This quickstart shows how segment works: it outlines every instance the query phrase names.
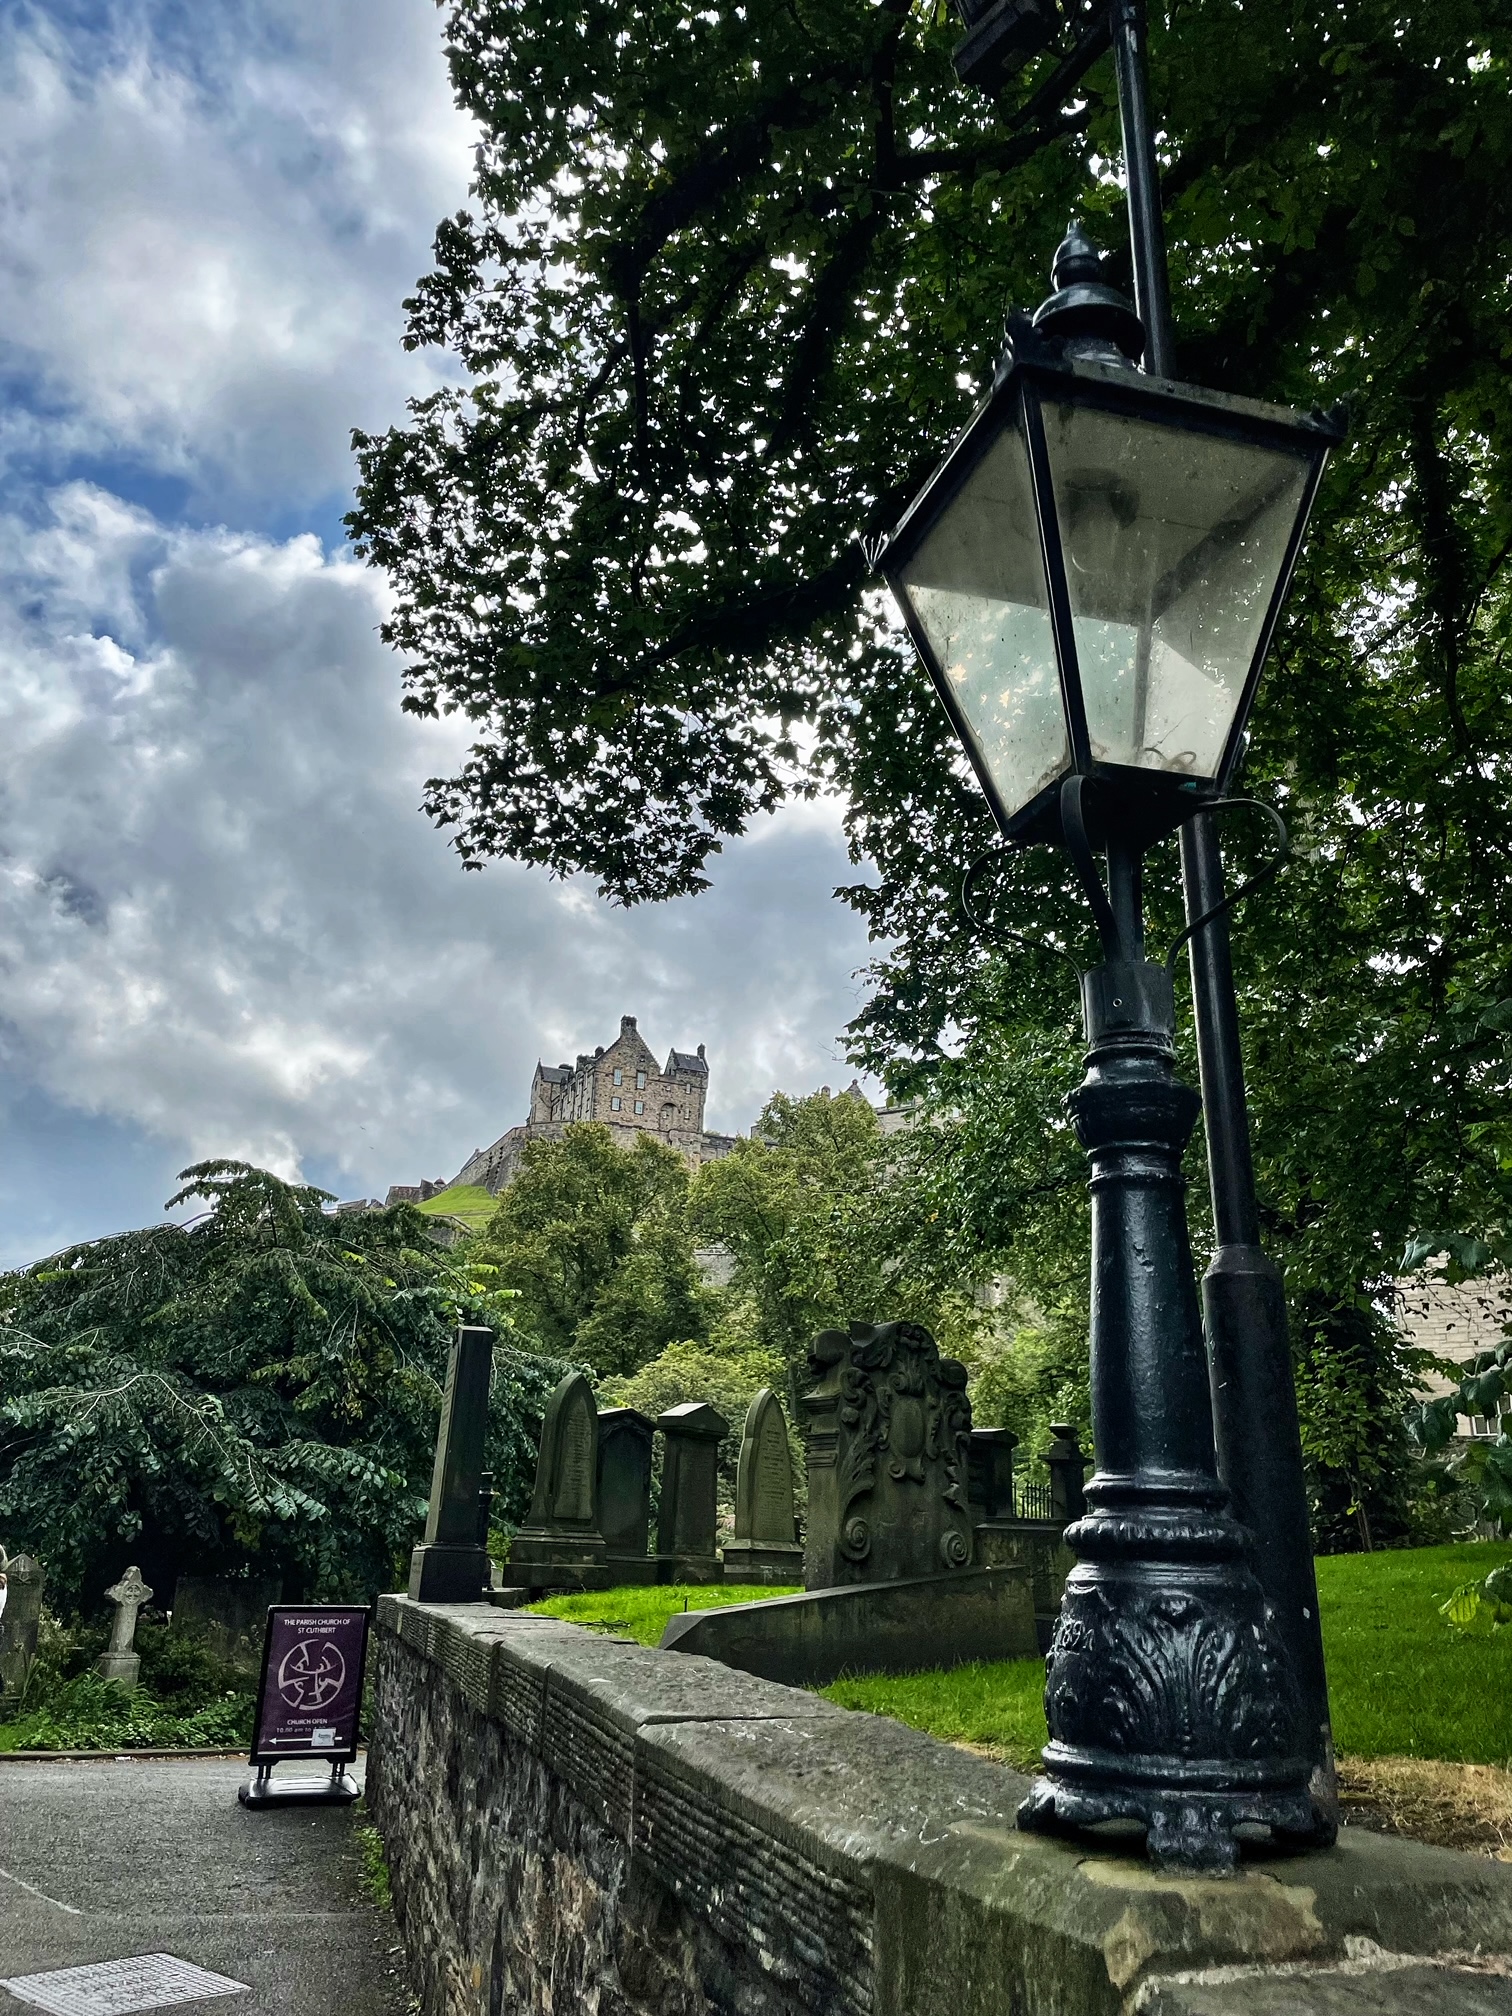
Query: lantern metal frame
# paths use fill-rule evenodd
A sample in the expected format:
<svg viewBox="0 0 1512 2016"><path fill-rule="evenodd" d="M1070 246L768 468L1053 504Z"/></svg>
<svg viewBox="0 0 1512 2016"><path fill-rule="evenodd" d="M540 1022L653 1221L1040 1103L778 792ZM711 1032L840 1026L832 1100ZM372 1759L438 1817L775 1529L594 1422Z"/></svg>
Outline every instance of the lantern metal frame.
<svg viewBox="0 0 1512 2016"><path fill-rule="evenodd" d="M1125 363L1074 354L1070 346L1037 330L1027 317L1014 317L991 389L889 535L874 544L867 555L887 583L1005 838L1023 844L1069 844L1062 820L1062 786L1068 776L1088 780L1083 802L1088 837L1095 848L1114 835L1145 848L1227 794L1242 756L1256 690L1292 578L1328 454L1344 436L1342 414L1309 413L1150 376ZM1216 772L1207 779L1100 760L1091 751L1063 543L1042 409L1050 399L1123 418L1135 427L1145 422L1288 453L1307 465L1303 491ZM906 566L1002 434L1020 429L1028 455L1044 581L1070 764L1016 812L1005 806L977 738L902 579Z"/></svg>

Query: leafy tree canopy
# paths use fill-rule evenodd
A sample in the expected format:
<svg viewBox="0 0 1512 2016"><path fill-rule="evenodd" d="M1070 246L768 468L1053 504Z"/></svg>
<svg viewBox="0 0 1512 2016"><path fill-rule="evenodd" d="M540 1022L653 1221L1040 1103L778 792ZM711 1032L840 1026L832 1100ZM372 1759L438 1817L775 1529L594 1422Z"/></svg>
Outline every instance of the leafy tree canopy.
<svg viewBox="0 0 1512 2016"><path fill-rule="evenodd" d="M1001 866L996 915L1030 942L1006 958L966 928L956 901L962 867L993 841L990 820L924 680L866 578L857 539L887 527L988 381L1006 305L1033 306L1073 209L1124 260L1114 81L1105 61L1068 96L1045 91L1048 57L989 104L954 81L945 11L861 0L617 9L455 0L446 29L455 87L482 133L472 206L442 225L405 340L451 350L462 374L385 435L357 437L362 479L351 531L397 593L388 636L404 656L411 709L460 712L477 730L468 761L427 796L471 866L499 853L590 876L628 902L697 888L719 843L792 792L840 791L862 879L845 892L885 947L853 1051L907 1096L989 1068L1001 1045L1073 1050L1075 991L1042 941L1084 947L1085 911L1056 856L1038 850ZM1512 234L1512 25L1498 0L1442 0L1409 13L1365 0L1301 10L1277 0L1187 0L1151 26L1180 367L1194 381L1299 403L1352 401L1352 437L1333 465L1258 708L1246 781L1284 809L1299 850L1284 878L1242 915L1236 941L1266 1239L1286 1268L1311 1433L1337 1483L1327 1520L1402 1531L1400 1405L1413 1375L1378 1301L1411 1230L1508 1221L1512 886L1507 659L1512 640L1512 382L1506 369ZM1173 849L1151 861L1152 933L1175 928ZM1236 871L1253 865L1257 840L1238 822L1226 835Z"/></svg>
<svg viewBox="0 0 1512 2016"><path fill-rule="evenodd" d="M499 1285L513 1292L518 1321L542 1349L572 1358L606 1374L631 1372L671 1342L705 1337L711 1302L700 1275L686 1214L688 1175L682 1157L647 1133L629 1151L618 1146L606 1125L573 1122L558 1141L531 1141L484 1236L472 1249L473 1259L494 1267Z"/></svg>
<svg viewBox="0 0 1512 2016"><path fill-rule="evenodd" d="M131 1559L167 1600L178 1572L282 1574L290 1595L354 1596L389 1586L424 1517L449 1338L459 1319L489 1325L498 1337L490 1444L501 1517L524 1515L544 1400L566 1367L518 1348L506 1302L466 1251L443 1252L412 1208L334 1217L327 1194L233 1161L190 1167L169 1207L199 1198L210 1207L201 1218L92 1241L0 1278L0 1523L10 1550L25 1546L44 1561L55 1598L89 1601Z"/></svg>

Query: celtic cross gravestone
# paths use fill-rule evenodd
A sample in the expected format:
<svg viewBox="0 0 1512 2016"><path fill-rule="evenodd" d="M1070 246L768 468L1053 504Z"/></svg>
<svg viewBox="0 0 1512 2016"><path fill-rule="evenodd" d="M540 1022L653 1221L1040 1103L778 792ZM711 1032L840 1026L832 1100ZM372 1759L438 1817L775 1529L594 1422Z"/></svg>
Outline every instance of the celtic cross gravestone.
<svg viewBox="0 0 1512 2016"><path fill-rule="evenodd" d="M127 1568L120 1581L106 1590L106 1597L115 1607L108 1646L96 1661L96 1673L103 1679L115 1682L131 1692L137 1686L140 1668L140 1656L134 1651L134 1637L139 1609L151 1599L154 1592L145 1582L136 1565Z"/></svg>

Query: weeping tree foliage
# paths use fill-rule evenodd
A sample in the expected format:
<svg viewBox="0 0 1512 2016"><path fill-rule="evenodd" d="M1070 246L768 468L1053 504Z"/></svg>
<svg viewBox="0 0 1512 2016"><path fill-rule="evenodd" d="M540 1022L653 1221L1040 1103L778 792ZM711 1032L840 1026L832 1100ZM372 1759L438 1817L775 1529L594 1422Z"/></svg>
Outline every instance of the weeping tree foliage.
<svg viewBox="0 0 1512 2016"><path fill-rule="evenodd" d="M457 93L481 130L472 203L438 230L434 265L410 300L407 343L448 349L460 373L387 434L356 437L362 479L350 530L396 591L389 627L413 712L460 714L475 730L467 760L426 795L469 867L499 854L578 874L627 903L699 888L721 843L791 795L841 792L859 878L844 892L883 946L851 1047L901 1094L952 1096L1014 1052L1074 1054L1075 989L1047 944L1086 947L1085 906L1044 849L1003 860L990 908L1029 943L1008 955L969 930L956 903L962 868L994 842L990 820L921 674L867 577L858 541L887 527L988 384L1006 309L1043 296L1050 252L1074 209L1125 264L1112 68L1057 92L1046 56L990 103L955 83L945 10L888 0L770 0L566 9L526 0L454 0L444 28ZM1152 95L1160 117L1180 370L1193 381L1304 405L1349 400L1353 433L1333 465L1256 716L1246 782L1284 810L1299 850L1285 877L1238 920L1237 949L1266 1237L1287 1269L1321 1520L1335 1542L1405 1530L1401 1404L1413 1373L1378 1299L1414 1226L1503 1222L1509 1182L1507 1027L1512 1026L1512 822L1507 805L1511 382L1507 369L1512 172L1508 14L1495 0L1441 0L1405 14L1376 0L1183 0L1152 22ZM1175 928L1174 847L1151 860L1152 935ZM1258 864L1259 836L1236 820L1226 838L1235 873Z"/></svg>
<svg viewBox="0 0 1512 2016"><path fill-rule="evenodd" d="M449 1339L458 1320L488 1324L498 1335L490 1445L501 1515L519 1517L529 1494L544 1398L566 1367L519 1348L505 1302L466 1258L437 1248L413 1208L338 1217L326 1213L329 1195L232 1161L190 1167L168 1208L201 1199L208 1208L200 1218L92 1241L0 1278L0 1531L12 1552L25 1546L46 1564L51 1601L91 1602L129 1559L166 1601L179 1572L282 1575L289 1595L351 1596L393 1585L396 1568L423 1522Z"/></svg>

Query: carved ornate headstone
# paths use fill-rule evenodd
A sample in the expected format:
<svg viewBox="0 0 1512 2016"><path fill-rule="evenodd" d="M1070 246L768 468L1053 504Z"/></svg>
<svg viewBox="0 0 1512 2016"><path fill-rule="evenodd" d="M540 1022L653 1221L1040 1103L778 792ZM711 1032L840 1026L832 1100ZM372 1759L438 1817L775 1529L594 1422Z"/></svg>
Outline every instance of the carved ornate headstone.
<svg viewBox="0 0 1512 2016"><path fill-rule="evenodd" d="M605 1544L607 1562L616 1581L633 1582L654 1580L656 1564L648 1549L654 1422L630 1406L598 1410L598 1525Z"/></svg>
<svg viewBox="0 0 1512 2016"><path fill-rule="evenodd" d="M820 1332L808 1357L817 1384L802 1400L808 1420L808 1526L804 1581L810 1590L845 1584L934 1574L970 1565L973 1552L967 1484L971 1419L964 1366L941 1356L929 1331L910 1322Z"/></svg>
<svg viewBox="0 0 1512 2016"><path fill-rule="evenodd" d="M551 1395L545 1414L534 1491L528 1520L515 1535L504 1577L507 1583L537 1586L570 1585L582 1571L602 1568L606 1551L597 1516L598 1414L591 1386L581 1373L566 1376Z"/></svg>
<svg viewBox="0 0 1512 2016"><path fill-rule="evenodd" d="M725 1578L733 1582L786 1583L802 1580L803 1549L795 1540L793 1484L787 1424L775 1393L762 1387L748 1409L738 1459L734 1535L724 1548Z"/></svg>
<svg viewBox="0 0 1512 2016"><path fill-rule="evenodd" d="M0 1571L6 1578L5 1604L0 1613L0 1705L8 1709L20 1701L35 1658L46 1573L39 1563L26 1553L8 1557L0 1548Z"/></svg>
<svg viewBox="0 0 1512 2016"><path fill-rule="evenodd" d="M460 1326L451 1348L444 1391L424 1540L412 1552L408 1594L421 1601L458 1602L482 1600L491 1576L487 1549L478 1542L478 1499L487 1439L494 1337L488 1328Z"/></svg>
<svg viewBox="0 0 1512 2016"><path fill-rule="evenodd" d="M663 1463L658 1525L658 1552L664 1581L708 1582L721 1580L722 1570L716 1547L717 1517L717 1447L730 1430L726 1419L706 1403L686 1402L665 1411L655 1423L663 1435Z"/></svg>
<svg viewBox="0 0 1512 2016"><path fill-rule="evenodd" d="M154 1592L145 1582L136 1566L131 1564L126 1570L120 1581L105 1591L106 1598L116 1607L107 1648L97 1661L95 1669L100 1678L117 1683L132 1692L137 1686L141 1658L133 1649L138 1612L151 1599Z"/></svg>

